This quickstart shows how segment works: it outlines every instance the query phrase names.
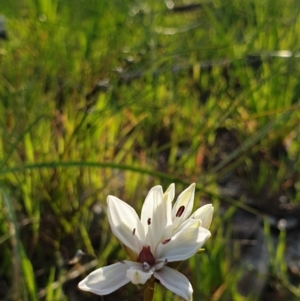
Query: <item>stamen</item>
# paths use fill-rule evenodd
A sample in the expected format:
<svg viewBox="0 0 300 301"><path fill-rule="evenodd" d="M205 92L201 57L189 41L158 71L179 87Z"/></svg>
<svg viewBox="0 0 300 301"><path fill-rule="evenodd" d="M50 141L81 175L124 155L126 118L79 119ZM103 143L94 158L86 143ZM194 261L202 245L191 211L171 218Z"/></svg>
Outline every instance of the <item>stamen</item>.
<svg viewBox="0 0 300 301"><path fill-rule="evenodd" d="M166 239L162 241L162 244L166 244L172 239L170 238L168 239Z"/></svg>
<svg viewBox="0 0 300 301"><path fill-rule="evenodd" d="M151 223L151 218L148 218L147 223L149 226Z"/></svg>
<svg viewBox="0 0 300 301"><path fill-rule="evenodd" d="M183 213L185 209L185 206L181 206L178 210L176 214L176 217L180 217Z"/></svg>
<svg viewBox="0 0 300 301"><path fill-rule="evenodd" d="M168 261L169 260L165 259L164 264L165 265L167 265Z"/></svg>
<svg viewBox="0 0 300 301"><path fill-rule="evenodd" d="M135 235L136 229L135 227L132 232L133 235Z"/></svg>

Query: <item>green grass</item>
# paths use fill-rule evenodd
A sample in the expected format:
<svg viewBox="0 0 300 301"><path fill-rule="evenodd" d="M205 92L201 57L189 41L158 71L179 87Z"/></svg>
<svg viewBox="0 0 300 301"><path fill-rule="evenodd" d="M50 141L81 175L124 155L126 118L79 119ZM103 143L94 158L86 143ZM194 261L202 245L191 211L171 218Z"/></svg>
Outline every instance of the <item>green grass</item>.
<svg viewBox="0 0 300 301"><path fill-rule="evenodd" d="M299 110L299 58L295 56L284 58L270 56L273 51L288 50L295 54L300 51L300 4L298 0L287 1L283 6L281 1L267 0L202 1L202 8L180 13L168 11L164 1L132 1L110 0L97 1L63 0L8 0L1 4L1 12L6 18L8 40L0 40L0 186L0 284L4 289L0 300L69 300L63 293L66 289L65 281L71 274L62 262L68 262L79 248L89 254L86 264L98 257L99 262L94 261L94 268L124 258L124 254L110 233L106 215L106 198L108 194L118 196L139 210L149 188L156 184L162 184L164 188L175 181L177 194L191 182L197 182L196 204L203 198L213 202L216 209L211 238L206 247L206 252L191 259L182 267L195 287L194 300L247 300L237 293L236 284L241 271L230 266L232 255L229 248L230 229L223 228L228 218L221 214L220 203L225 200L218 195L217 181L230 171L241 172L248 181L248 189L256 196L265 195L266 186L270 198L281 191L288 194L287 181L295 181L296 192L291 197L291 202L299 204L300 186L295 179L300 167ZM285 240L283 233L277 246L270 246L272 273L278 287L288 296L288 300L298 300L300 292L288 279L285 265L277 265L284 255ZM217 163L216 133L221 127L235 132L239 145ZM260 53L262 63L257 70L246 64L246 56ZM287 155L278 157L275 170L272 150L286 144ZM172 294L159 287L156 300L173 300ZM133 301L137 291L133 285L124 290ZM226 199L234 207L244 205L238 200ZM213 61L213 67L206 69L200 66L206 61ZM231 66L221 65L225 60L231 60ZM177 6L188 2L179 0Z"/></svg>

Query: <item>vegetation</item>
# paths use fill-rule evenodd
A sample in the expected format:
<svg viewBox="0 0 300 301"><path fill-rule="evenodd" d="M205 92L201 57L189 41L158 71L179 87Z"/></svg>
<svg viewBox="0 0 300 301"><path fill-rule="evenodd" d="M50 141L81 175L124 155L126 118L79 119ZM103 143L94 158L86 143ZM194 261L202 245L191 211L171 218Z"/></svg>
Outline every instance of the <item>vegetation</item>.
<svg viewBox="0 0 300 301"><path fill-rule="evenodd" d="M236 286L244 267L234 265L240 255L232 252L230 219L238 207L266 217L264 213L243 201L249 196L268 201L280 194L288 196L292 204L300 203L300 187L297 177L300 165L299 109L300 85L299 61L300 33L300 1L252 0L196 1L197 5L188 5L188 1L55 0L6 0L1 5L1 13L6 19L7 39L0 40L0 176L0 300L113 300L113 295L125 300L140 300L140 291L132 284L110 296L98 297L77 291L77 283L92 269L124 258L125 254L110 231L106 215L106 198L110 193L124 200L139 210L150 187L160 183L165 190L174 181L178 193L193 182L197 182L196 205L211 201L215 208L211 239L205 246L206 250L179 267L193 283L195 300L246 300ZM269 223L265 217L264 229L270 253L270 286L284 295L285 300L299 300L300 290L290 279L285 261L285 230L281 231L277 244L272 244ZM247 189L234 197L222 194L218 188L225 177L232 174L243 179ZM158 286L156 300L175 300L171 293ZM73 265L69 261L79 249L86 253L81 262Z"/></svg>

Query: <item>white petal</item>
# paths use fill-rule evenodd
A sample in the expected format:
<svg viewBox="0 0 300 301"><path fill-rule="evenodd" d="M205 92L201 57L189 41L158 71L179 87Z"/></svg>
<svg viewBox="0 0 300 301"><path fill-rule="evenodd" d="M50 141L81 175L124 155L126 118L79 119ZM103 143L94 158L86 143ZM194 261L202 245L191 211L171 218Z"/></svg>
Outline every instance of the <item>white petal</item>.
<svg viewBox="0 0 300 301"><path fill-rule="evenodd" d="M202 225L201 226L207 229L210 227L212 220L214 208L212 205L213 204L209 204L205 205L196 210L191 216L192 217L190 218L199 219L202 221Z"/></svg>
<svg viewBox="0 0 300 301"><path fill-rule="evenodd" d="M132 250L138 255L142 247L145 240L145 235L143 227L140 221L138 216L133 208L126 203L119 199L113 196L108 196L107 200L108 206L108 218L110 223L111 229L115 236L124 244Z"/></svg>
<svg viewBox="0 0 300 301"><path fill-rule="evenodd" d="M173 229L175 229L183 222L188 218L192 210L194 201L195 188L195 184L193 183L186 189L180 194L173 207L172 211Z"/></svg>
<svg viewBox="0 0 300 301"><path fill-rule="evenodd" d="M162 235L161 240L164 240L170 238L172 235L173 226L172 217L172 202L174 198L175 194L175 186L173 182L164 193L163 195L163 199L165 203L166 209L166 223L163 236Z"/></svg>
<svg viewBox="0 0 300 301"><path fill-rule="evenodd" d="M193 225L195 221L196 220L199 222L199 227L203 226L202 225L202 221L200 219L196 219L189 218L181 224L177 229L173 231L173 236L178 233L182 231L187 231L187 229Z"/></svg>
<svg viewBox="0 0 300 301"><path fill-rule="evenodd" d="M140 267L133 267L133 266L128 269L126 273L126 277L134 284L145 284L148 279L150 279L153 273L152 270L148 271L143 271L143 270L140 263Z"/></svg>
<svg viewBox="0 0 300 301"><path fill-rule="evenodd" d="M200 226L201 222L200 220L188 219L180 228L182 229L174 235L168 242L162 243L159 244L156 251L156 257L157 261L164 260L166 259L169 262L179 261L187 259L194 255L202 246L205 242L211 235L210 231Z"/></svg>
<svg viewBox="0 0 300 301"><path fill-rule="evenodd" d="M94 293L98 295L107 295L121 287L131 281L126 277L126 273L129 267L127 264L118 262L120 263L113 264L109 266L103 267L92 272L84 279L77 285L81 290L88 291Z"/></svg>
<svg viewBox="0 0 300 301"><path fill-rule="evenodd" d="M172 202L175 196L175 185L176 184L172 183L165 192L164 194L164 198L166 195L171 202Z"/></svg>
<svg viewBox="0 0 300 301"><path fill-rule="evenodd" d="M174 293L179 296L186 300L191 301L192 299L193 289L190 283L186 277L182 274L175 270L166 266L161 269L162 270L156 271L154 273L154 277L159 280L161 284Z"/></svg>
<svg viewBox="0 0 300 301"><path fill-rule="evenodd" d="M162 241L162 238L167 221L167 205L164 201L162 187L160 186L154 186L149 192L146 198L142 208L141 215L141 222L145 230L147 244L150 246L152 252L154 252L159 242Z"/></svg>

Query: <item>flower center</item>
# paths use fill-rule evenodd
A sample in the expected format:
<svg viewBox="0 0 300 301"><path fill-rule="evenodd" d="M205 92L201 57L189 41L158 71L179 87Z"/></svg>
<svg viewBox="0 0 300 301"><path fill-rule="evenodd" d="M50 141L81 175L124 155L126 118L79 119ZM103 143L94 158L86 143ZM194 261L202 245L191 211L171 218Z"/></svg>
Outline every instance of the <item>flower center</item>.
<svg viewBox="0 0 300 301"><path fill-rule="evenodd" d="M139 252L138 262L142 263L143 264L147 263L149 266L153 266L155 263L155 259L152 253L151 254L150 246L143 246L143 247L140 253Z"/></svg>

